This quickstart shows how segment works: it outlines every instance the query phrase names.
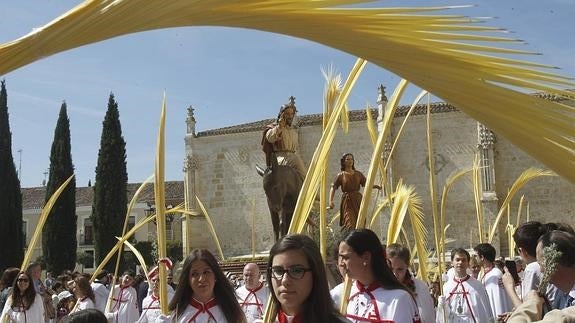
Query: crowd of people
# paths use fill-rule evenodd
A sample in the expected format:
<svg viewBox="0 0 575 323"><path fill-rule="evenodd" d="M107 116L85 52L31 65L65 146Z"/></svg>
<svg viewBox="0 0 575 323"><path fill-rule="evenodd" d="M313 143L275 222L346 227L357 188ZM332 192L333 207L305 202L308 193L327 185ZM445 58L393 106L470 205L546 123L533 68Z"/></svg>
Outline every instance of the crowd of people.
<svg viewBox="0 0 575 323"><path fill-rule="evenodd" d="M91 285L89 275L67 272L55 278L50 274L42 281L40 264L33 263L24 271L17 268L6 268L0 281L0 306L3 318L11 322L111 322L123 323L146 322L262 322L269 301L269 312L276 323L320 322L393 322L397 323L466 322L571 322L575 320L575 233L571 226L531 221L519 226L513 236L521 261L498 261L494 247L487 243L478 243L471 253L463 248L451 249L451 268L437 281L429 284L415 277L409 249L399 244L384 246L373 231L366 229L351 230L339 244L337 265L342 276L350 281L351 289L347 295L344 282L330 289L325 266L316 242L306 235L294 234L284 236L271 248L265 273L254 263L246 264L243 271L244 285L236 288L222 270L213 254L205 249L196 249L185 258L177 284L166 284L168 314L161 314L158 265L148 273L148 281L128 271L124 272L110 294L111 275L105 272L99 273ZM344 310L341 314L339 308L345 299Z"/></svg>

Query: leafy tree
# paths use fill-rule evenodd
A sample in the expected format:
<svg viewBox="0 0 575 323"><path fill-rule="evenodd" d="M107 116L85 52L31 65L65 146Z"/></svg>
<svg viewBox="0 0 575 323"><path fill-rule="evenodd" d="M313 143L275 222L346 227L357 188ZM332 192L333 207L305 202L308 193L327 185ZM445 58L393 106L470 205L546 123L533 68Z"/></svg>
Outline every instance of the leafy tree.
<svg viewBox="0 0 575 323"><path fill-rule="evenodd" d="M0 247L0 272L9 267L20 267L24 254L24 238L22 214L22 199L20 183L13 160L11 134L9 123L7 99L7 93L5 85L5 81L1 81L0 98Z"/></svg>
<svg viewBox="0 0 575 323"><path fill-rule="evenodd" d="M72 179L56 201L43 228L42 237L42 248L47 270L58 274L66 270L71 270L75 267L77 246L76 231L77 223L75 193L76 189L75 179ZM64 101L61 106L52 144L50 159L49 179L47 184L45 201L47 202L54 193L74 172L71 153L70 125L67 113L67 106Z"/></svg>
<svg viewBox="0 0 575 323"><path fill-rule="evenodd" d="M76 256L76 259L77 263L83 266L83 268L90 268L92 265L94 261L94 257L92 254L85 252L78 252Z"/></svg>
<svg viewBox="0 0 575 323"><path fill-rule="evenodd" d="M121 236L125 217L127 210L127 174L125 142L123 138L119 116L118 106L113 94L110 94L107 111L104 119L94 185L94 197L91 217L94 225L95 260L99 264L116 243L116 236ZM114 262L110 261L105 267L109 270L113 270Z"/></svg>

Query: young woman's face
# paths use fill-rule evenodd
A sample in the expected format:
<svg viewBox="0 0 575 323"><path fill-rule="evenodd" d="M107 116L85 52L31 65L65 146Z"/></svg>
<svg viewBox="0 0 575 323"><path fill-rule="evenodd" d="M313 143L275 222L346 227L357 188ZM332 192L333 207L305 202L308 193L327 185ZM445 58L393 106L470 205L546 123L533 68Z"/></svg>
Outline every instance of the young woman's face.
<svg viewBox="0 0 575 323"><path fill-rule="evenodd" d="M365 272L369 268L366 257L359 256L346 242L340 242L339 248L338 263L340 267L340 272L347 274L349 278L353 279L360 280Z"/></svg>
<svg viewBox="0 0 575 323"><path fill-rule="evenodd" d="M201 302L206 302L214 297L214 289L216 281L214 272L211 268L205 261L201 260L197 260L192 262L190 271L189 276L189 283L192 289L192 293L194 298Z"/></svg>
<svg viewBox="0 0 575 323"><path fill-rule="evenodd" d="M301 312L304 303L308 298L311 293L313 285L313 275L310 270L308 261L303 251L299 250L289 250L278 254L273 257L271 272L271 281L275 296L279 301L284 312L289 315L295 315Z"/></svg>
<svg viewBox="0 0 575 323"><path fill-rule="evenodd" d="M389 261L390 267L396 278L401 282L403 282L405 278L407 273L408 267L404 260L398 257L392 257L387 259L389 259Z"/></svg>
<svg viewBox="0 0 575 323"><path fill-rule="evenodd" d="M22 292L23 292L29 288L31 283L29 277L24 274L20 274L17 278L17 286L21 293Z"/></svg>

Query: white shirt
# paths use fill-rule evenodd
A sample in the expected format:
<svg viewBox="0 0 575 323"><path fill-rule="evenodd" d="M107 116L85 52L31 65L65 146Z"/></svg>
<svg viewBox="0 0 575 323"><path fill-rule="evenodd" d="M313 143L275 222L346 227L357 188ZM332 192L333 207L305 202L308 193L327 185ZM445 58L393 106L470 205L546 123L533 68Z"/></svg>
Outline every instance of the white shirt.
<svg viewBox="0 0 575 323"><path fill-rule="evenodd" d="M511 312L513 307L512 303L507 294L504 288L501 278L503 274L499 268L494 267L487 271L486 270L481 280L481 281L484 286L488 296L491 307L492 312L492 316L496 318L500 315L504 313Z"/></svg>
<svg viewBox="0 0 575 323"><path fill-rule="evenodd" d="M443 294L445 298L444 304L438 304L438 318L437 322L443 322L441 318L444 311L447 322L454 323L472 322L473 323L484 323L495 322L491 309L487 293L483 285L476 279L468 275L462 279L453 278L444 284L443 289Z"/></svg>
<svg viewBox="0 0 575 323"><path fill-rule="evenodd" d="M142 323L155 322L158 317L162 314L160 304L159 298L152 294L147 296L146 296L142 302L142 313L140 317L137 322ZM168 304L172 298L174 293L168 289Z"/></svg>
<svg viewBox="0 0 575 323"><path fill-rule="evenodd" d="M236 296L237 294L239 304L246 316L247 322L250 323L258 319L262 319L265 311L268 298L268 290L263 283L260 283L260 286L253 290L248 290L245 285L240 287L236 290Z"/></svg>
<svg viewBox="0 0 575 323"><path fill-rule="evenodd" d="M342 282L330 290L330 294L334 303L335 307L338 309L340 308L343 290L345 284Z"/></svg>
<svg viewBox="0 0 575 323"><path fill-rule="evenodd" d="M223 312L215 299L213 299L205 303L202 303L192 298L192 300L183 313L176 320L174 317L173 322L180 323L228 323Z"/></svg>
<svg viewBox="0 0 575 323"><path fill-rule="evenodd" d="M106 316L110 322L117 323L133 323L137 321L139 317L139 313L137 305L137 294L136 290L132 287L128 287L122 288L117 284L111 301L112 306L111 310L105 312Z"/></svg>
<svg viewBox="0 0 575 323"><path fill-rule="evenodd" d="M380 286L369 286L364 288L360 283L356 281L351 288L347 309L346 318L352 322L356 323L363 322L379 322L383 320L393 321L395 323L412 323L420 321L417 306L411 295L406 291L401 289L387 290Z"/></svg>
<svg viewBox="0 0 575 323"><path fill-rule="evenodd" d="M103 313L105 313L105 309L108 297L110 292L108 288L103 284L99 282L94 282L90 284L95 295L95 308L99 310Z"/></svg>
<svg viewBox="0 0 575 323"><path fill-rule="evenodd" d="M420 317L422 323L433 323L435 320L435 310L433 300L429 291L428 285L423 281L417 278L413 278L415 285L416 301Z"/></svg>
<svg viewBox="0 0 575 323"><path fill-rule="evenodd" d="M9 296L6 302L1 315L2 320L6 314L9 318L8 322L22 323L29 322L27 323L36 322L44 322L44 309L42 297L37 293L35 297L33 303L28 310L24 311L19 307L12 307L12 296Z"/></svg>
<svg viewBox="0 0 575 323"><path fill-rule="evenodd" d="M78 299L74 308L72 312L69 313L74 313L79 311L87 309L91 309L95 308L95 304L91 299L87 297L83 297L83 298Z"/></svg>

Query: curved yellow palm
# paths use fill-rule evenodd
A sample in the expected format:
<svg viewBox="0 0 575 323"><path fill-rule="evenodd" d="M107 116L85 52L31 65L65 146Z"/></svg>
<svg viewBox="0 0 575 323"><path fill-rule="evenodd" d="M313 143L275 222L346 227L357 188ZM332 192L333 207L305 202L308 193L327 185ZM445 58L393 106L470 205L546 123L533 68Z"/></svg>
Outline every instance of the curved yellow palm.
<svg viewBox="0 0 575 323"><path fill-rule="evenodd" d="M63 51L122 35L156 29L185 26L222 26L246 28L293 36L317 42L363 58L386 69L442 98L506 138L566 178L575 181L575 140L572 128L575 121L575 108L525 94L512 88L546 91L562 95L570 95L561 88L575 86L571 80L545 71L548 66L497 56L504 54L529 54L525 52L482 44L486 41L499 44L517 41L490 35L500 29L478 26L476 20L461 16L429 13L451 7L405 8L368 8L360 5L374 1L362 0L210 0L200 1L178 0L167 1L137 0L88 0L50 23L19 39L0 46L0 75L42 58Z"/></svg>

